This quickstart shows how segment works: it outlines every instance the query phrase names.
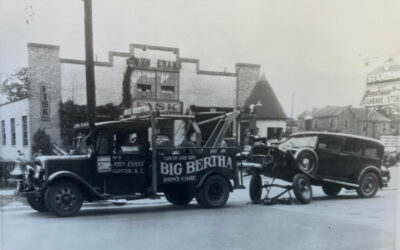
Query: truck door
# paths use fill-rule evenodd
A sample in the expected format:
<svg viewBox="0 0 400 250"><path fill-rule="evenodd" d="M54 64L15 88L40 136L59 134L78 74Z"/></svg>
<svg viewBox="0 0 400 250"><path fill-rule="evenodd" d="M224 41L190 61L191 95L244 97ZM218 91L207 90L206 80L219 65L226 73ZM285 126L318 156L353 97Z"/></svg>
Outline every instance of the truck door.
<svg viewBox="0 0 400 250"><path fill-rule="evenodd" d="M105 186L105 192L111 194L117 195L132 194L145 191L147 184L146 172L148 168L149 158L147 138L147 132L131 130L117 131L106 131L100 134L99 138L97 154L97 174L103 179Z"/></svg>

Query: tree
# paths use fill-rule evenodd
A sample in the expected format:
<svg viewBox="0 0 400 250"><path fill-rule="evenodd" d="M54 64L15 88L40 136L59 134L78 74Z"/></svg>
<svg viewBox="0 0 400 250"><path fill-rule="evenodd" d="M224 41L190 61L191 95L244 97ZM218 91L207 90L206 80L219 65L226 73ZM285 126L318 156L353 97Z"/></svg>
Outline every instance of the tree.
<svg viewBox="0 0 400 250"><path fill-rule="evenodd" d="M35 153L39 153L39 152L44 155L52 155L54 154L52 148L52 143L49 135L46 133L45 128L39 128L33 136L33 140L32 151Z"/></svg>
<svg viewBox="0 0 400 250"><path fill-rule="evenodd" d="M28 77L27 73L28 69L26 68L22 68L18 70L17 70L13 73L5 77L5 79L1 81L0 91L6 95L8 101L12 102L15 101L28 97Z"/></svg>

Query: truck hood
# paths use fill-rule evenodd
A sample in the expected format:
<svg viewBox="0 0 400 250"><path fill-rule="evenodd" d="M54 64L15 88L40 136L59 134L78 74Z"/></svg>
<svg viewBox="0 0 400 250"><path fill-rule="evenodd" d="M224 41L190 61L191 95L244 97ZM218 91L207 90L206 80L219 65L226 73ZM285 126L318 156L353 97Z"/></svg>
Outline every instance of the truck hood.
<svg viewBox="0 0 400 250"><path fill-rule="evenodd" d="M57 155L55 156L40 156L36 157L36 160L42 161L55 160L72 160L89 159L89 155L73 155L61 156Z"/></svg>

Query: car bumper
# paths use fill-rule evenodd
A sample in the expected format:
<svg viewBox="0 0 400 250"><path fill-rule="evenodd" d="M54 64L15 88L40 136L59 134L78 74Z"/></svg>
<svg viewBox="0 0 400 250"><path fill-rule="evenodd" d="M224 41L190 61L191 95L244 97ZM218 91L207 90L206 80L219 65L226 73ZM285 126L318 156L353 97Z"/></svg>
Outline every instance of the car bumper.
<svg viewBox="0 0 400 250"><path fill-rule="evenodd" d="M382 170L382 181L383 187L387 187L389 182L391 178L391 175L389 170Z"/></svg>

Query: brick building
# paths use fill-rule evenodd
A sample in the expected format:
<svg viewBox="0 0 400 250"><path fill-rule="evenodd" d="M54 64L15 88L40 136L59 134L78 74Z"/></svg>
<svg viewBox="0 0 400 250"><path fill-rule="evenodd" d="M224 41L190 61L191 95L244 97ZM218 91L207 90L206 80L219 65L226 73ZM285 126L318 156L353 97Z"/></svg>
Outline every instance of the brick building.
<svg viewBox="0 0 400 250"><path fill-rule="evenodd" d="M358 107L346 106L342 107L334 106L328 106L318 109L314 109L311 111L306 111L298 116L298 131L323 131L347 133L351 134L367 136L375 138L378 138L382 135L387 135L391 133L390 126L390 119L375 110L368 110L364 107Z"/></svg>
<svg viewBox="0 0 400 250"><path fill-rule="evenodd" d="M156 46L137 44L130 44L128 52L109 52L108 61L95 61L96 99L96 106L111 104L125 109L151 103L161 112L182 114L186 112L191 105L201 106L203 110L213 111L218 110L230 111L237 107L243 107L250 93L260 78L260 65L245 63L236 63L234 72L202 70L198 59L181 57L178 48ZM0 108L0 114L9 113L12 117L1 115L1 122L4 123L5 139L1 138L1 146L0 156L4 159L15 159L18 150L23 150L26 155L32 155L31 148L33 136L39 128L44 128L50 136L53 143L63 145L60 129L60 107L68 102L78 105L86 105L86 91L85 60L59 58L59 46L44 44L28 43L28 66L29 98L13 103L3 104ZM16 125L17 141L22 141L22 124L27 124L27 133L28 145L13 144L10 140L11 127ZM18 105L21 112L16 113L14 107ZM14 118L14 125L10 124Z"/></svg>

